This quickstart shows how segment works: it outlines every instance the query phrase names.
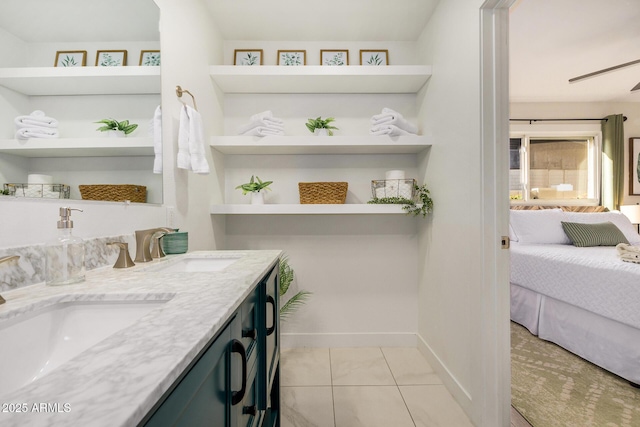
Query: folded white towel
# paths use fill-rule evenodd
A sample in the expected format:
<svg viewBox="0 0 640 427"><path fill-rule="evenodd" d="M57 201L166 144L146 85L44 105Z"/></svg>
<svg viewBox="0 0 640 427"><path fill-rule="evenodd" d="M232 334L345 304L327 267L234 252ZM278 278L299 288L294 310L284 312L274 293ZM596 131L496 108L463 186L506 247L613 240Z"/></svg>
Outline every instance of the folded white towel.
<svg viewBox="0 0 640 427"><path fill-rule="evenodd" d="M262 127L267 128L271 130L278 131L284 131L284 125L280 123L273 121L269 119L257 119L239 127L238 130L238 134L242 135L254 128L258 127Z"/></svg>
<svg viewBox="0 0 640 427"><path fill-rule="evenodd" d="M373 126L370 130L370 134L378 136L381 135L399 136L406 135L416 135L406 131L394 125L379 125L377 126Z"/></svg>
<svg viewBox="0 0 640 427"><path fill-rule="evenodd" d="M281 119L273 117L272 111L268 110L267 110L260 113L255 114L250 117L250 121L265 119L269 119L277 123L283 124L285 122Z"/></svg>
<svg viewBox="0 0 640 427"><path fill-rule="evenodd" d="M180 114L179 124L178 141L177 168L191 170L191 167L189 151L189 131L190 125L186 105L183 105Z"/></svg>
<svg viewBox="0 0 640 427"><path fill-rule="evenodd" d="M20 116L16 117L14 121L17 129L28 127L35 127L54 128L58 128L58 121L50 117L46 116L44 112L40 110L35 110L29 115Z"/></svg>
<svg viewBox="0 0 640 427"><path fill-rule="evenodd" d="M57 129L41 128L22 128L17 130L16 134L16 138L25 140L32 138L59 138L59 133Z"/></svg>
<svg viewBox="0 0 640 427"><path fill-rule="evenodd" d="M251 136L275 136L273 135L279 136L284 135L284 131L270 128L266 127L259 126L250 129L240 135Z"/></svg>
<svg viewBox="0 0 640 427"><path fill-rule="evenodd" d="M155 110L153 120L152 118L150 129L153 140L154 152L155 157L154 158L153 173L158 174L162 173L163 171L162 155L163 151L162 146L162 119L161 106L158 106Z"/></svg>
<svg viewBox="0 0 640 427"><path fill-rule="evenodd" d="M640 247L628 245L630 244L621 243L616 246L616 249L619 257L622 261L640 264Z"/></svg>
<svg viewBox="0 0 640 427"><path fill-rule="evenodd" d="M371 121L373 126L385 124L394 125L410 133L417 134L419 129L414 125L410 123L399 113L393 110L387 108L383 108L383 113L381 114L372 116Z"/></svg>

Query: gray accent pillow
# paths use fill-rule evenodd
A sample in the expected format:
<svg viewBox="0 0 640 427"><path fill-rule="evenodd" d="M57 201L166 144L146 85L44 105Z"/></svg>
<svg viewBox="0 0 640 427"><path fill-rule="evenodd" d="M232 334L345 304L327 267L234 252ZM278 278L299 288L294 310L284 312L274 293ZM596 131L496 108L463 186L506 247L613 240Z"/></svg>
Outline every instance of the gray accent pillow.
<svg viewBox="0 0 640 427"><path fill-rule="evenodd" d="M625 236L616 225L609 221L600 223L589 224L572 222L567 222L561 221L562 227L565 233L576 247L607 246L615 246L620 243L629 243Z"/></svg>

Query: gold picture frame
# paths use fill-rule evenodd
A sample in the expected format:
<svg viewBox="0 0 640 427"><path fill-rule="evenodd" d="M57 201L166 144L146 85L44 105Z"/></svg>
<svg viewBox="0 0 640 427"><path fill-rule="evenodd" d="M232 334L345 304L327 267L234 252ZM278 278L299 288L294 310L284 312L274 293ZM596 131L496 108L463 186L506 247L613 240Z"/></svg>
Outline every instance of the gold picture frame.
<svg viewBox="0 0 640 427"><path fill-rule="evenodd" d="M284 66L302 66L306 65L306 50L277 50L277 65Z"/></svg>
<svg viewBox="0 0 640 427"><path fill-rule="evenodd" d="M389 65L389 57L388 50L384 49L375 49L371 50L365 49L360 51L360 65L367 66L384 66Z"/></svg>
<svg viewBox="0 0 640 427"><path fill-rule="evenodd" d="M127 50L97 50L96 56L95 67L116 66L125 66L127 63Z"/></svg>
<svg viewBox="0 0 640 427"><path fill-rule="evenodd" d="M326 50L320 50L320 64L323 66L345 66L349 65L349 51L344 49L330 49Z"/></svg>
<svg viewBox="0 0 640 427"><path fill-rule="evenodd" d="M86 66L87 51L81 50L76 51L57 51L54 64L55 67L77 67Z"/></svg>
<svg viewBox="0 0 640 427"><path fill-rule="evenodd" d="M160 50L141 50L139 64L141 66L161 66L161 59Z"/></svg>
<svg viewBox="0 0 640 427"><path fill-rule="evenodd" d="M264 54L262 49L234 49L234 65L243 66L256 66L263 65Z"/></svg>

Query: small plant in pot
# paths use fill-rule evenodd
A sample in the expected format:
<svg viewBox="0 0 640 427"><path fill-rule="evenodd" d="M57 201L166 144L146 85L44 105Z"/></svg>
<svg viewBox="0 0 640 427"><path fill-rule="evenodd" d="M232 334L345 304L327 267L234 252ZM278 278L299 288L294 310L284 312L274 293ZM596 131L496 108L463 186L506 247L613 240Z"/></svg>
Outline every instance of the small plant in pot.
<svg viewBox="0 0 640 427"><path fill-rule="evenodd" d="M129 120L118 121L113 119L104 119L96 122L104 125L100 127L96 130L103 132L110 132L110 135L120 136L124 136L128 135L134 131L138 126L137 124L129 123Z"/></svg>
<svg viewBox="0 0 640 427"><path fill-rule="evenodd" d="M264 194L261 190L269 191L271 190L268 186L274 182L272 181L263 181L256 175L255 177L252 175L249 182L238 186L237 185L236 189L241 189L244 195L251 193L252 197L251 204L264 204Z"/></svg>
<svg viewBox="0 0 640 427"><path fill-rule="evenodd" d="M319 117L315 119L308 119L308 122L305 124L309 131L315 134L322 135L326 135L333 136L333 130L339 130L338 128L329 124L335 121L334 117L329 117L325 119Z"/></svg>

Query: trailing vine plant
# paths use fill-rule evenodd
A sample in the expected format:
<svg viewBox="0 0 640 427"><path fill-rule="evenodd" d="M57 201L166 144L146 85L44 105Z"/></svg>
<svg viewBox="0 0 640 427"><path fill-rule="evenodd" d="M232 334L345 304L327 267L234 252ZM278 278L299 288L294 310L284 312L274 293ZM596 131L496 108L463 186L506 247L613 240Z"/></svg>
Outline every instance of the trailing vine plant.
<svg viewBox="0 0 640 427"><path fill-rule="evenodd" d="M433 201L425 184L421 186L414 185L414 189L416 193L417 204L415 201L400 197L394 197L374 198L366 203L371 204L401 204L403 205L402 209L406 211L406 213L415 216L421 215L425 217L433 211Z"/></svg>

